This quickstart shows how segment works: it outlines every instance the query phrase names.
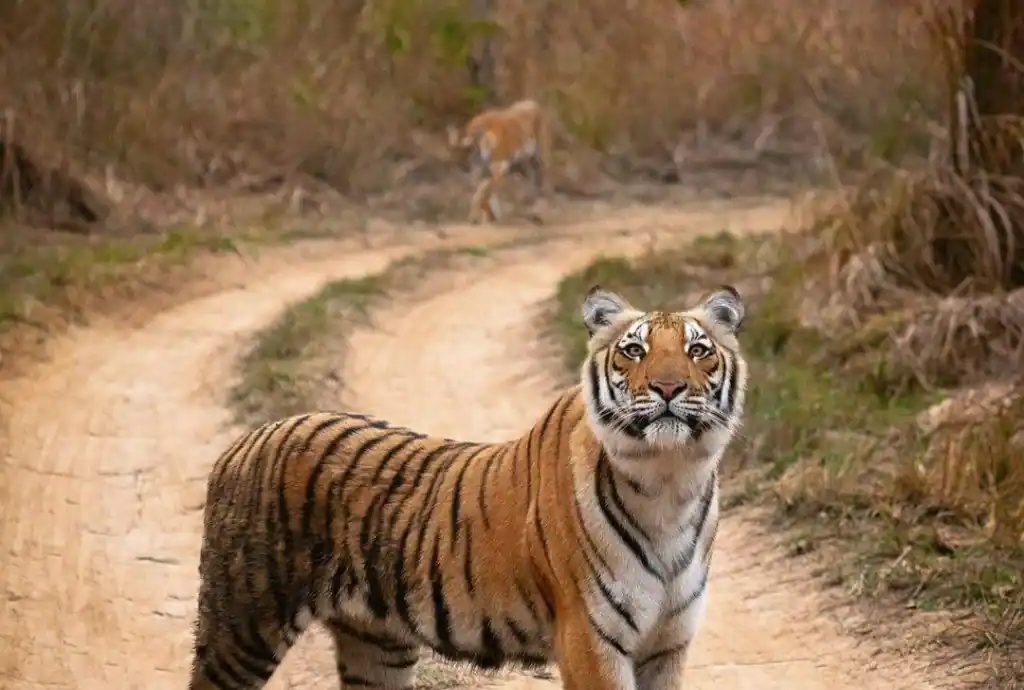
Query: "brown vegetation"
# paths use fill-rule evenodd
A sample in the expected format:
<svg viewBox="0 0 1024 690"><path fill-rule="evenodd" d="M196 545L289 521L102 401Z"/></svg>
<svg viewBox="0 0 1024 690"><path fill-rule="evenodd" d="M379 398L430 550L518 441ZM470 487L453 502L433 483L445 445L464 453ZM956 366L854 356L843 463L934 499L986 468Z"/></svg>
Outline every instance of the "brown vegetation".
<svg viewBox="0 0 1024 690"><path fill-rule="evenodd" d="M1024 94L1024 12L1011 0L979 0L965 5L933 3L920 16L936 40L946 87L950 136L940 136L945 153L913 171L879 164L848 195L818 210L814 229L780 241L723 238L631 264L605 261L563 283L563 305L590 281L644 292L670 302L713 281L734 282L753 300L746 341L760 372L750 405L747 445L738 459L759 478L739 489L733 500L753 499L767 485L782 514L814 536L797 540L794 553L829 550L833 581L878 601L883 594L911 609L971 612L966 624L952 628L972 652L966 659L990 688L1017 687L1024 679L1024 384ZM557 322L571 348L577 346L565 316Z"/></svg>
<svg viewBox="0 0 1024 690"><path fill-rule="evenodd" d="M444 123L465 118L485 104L531 95L544 101L562 124L562 145L609 154L619 170L648 169L673 177L699 163L743 165L756 158L794 160L828 145L849 155L868 147L889 153L906 139L908 119L927 120L941 110L941 96L929 87L926 39L912 13L877 0L852 9L831 0L766 5L750 0L720 0L708 3L655 2L630 8L630 22L615 21L623 6L601 0L573 4L396 0L373 3L328 0L182 3L165 0L77 0L43 6L7 2L0 11L0 134L6 146L4 185L9 204L27 204L13 179L36 179L45 173L76 181L66 196L97 198L77 205L77 220L88 225L104 216L97 199L124 201L152 192L228 186L239 193L272 190L289 183L358 197L422 177ZM906 78L891 73L893 63L906 66ZM491 66L481 71L481 44Z"/></svg>

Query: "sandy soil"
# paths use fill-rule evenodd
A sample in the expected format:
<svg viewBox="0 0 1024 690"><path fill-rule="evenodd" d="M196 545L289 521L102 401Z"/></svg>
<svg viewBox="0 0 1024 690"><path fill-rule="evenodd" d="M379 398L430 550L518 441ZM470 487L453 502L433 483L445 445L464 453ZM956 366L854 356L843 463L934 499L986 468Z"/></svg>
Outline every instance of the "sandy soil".
<svg viewBox="0 0 1024 690"><path fill-rule="evenodd" d="M222 290L166 311L142 323L95 323L56 341L50 360L5 386L7 452L0 466L0 689L185 688L187 676L203 496L208 468L233 433L223 401L236 355L247 338L290 302L312 293L326 280L375 273L393 259L429 246L505 241L522 230L451 227L444 241L435 239L371 249L338 243L283 250L225 275ZM413 305L395 305L386 317L387 329L355 333L347 367L354 405L428 432L495 440L522 431L545 404L552 390L530 330L532 306L548 295L559 277L603 250L643 247L636 236L776 227L790 211L786 204L739 208L711 204L685 213L644 210L543 231L565 237L551 244L513 249L499 271L456 277L451 288ZM919 670L924 661L878 655L843 635L805 584L805 575L778 561L778 551L750 524L731 517L724 525L713 577L711 611L691 666L687 688L918 689L941 687ZM317 634L308 636L273 680L272 688L337 688L330 654ZM519 677L487 680L521 688L551 686L551 682ZM458 370L435 366L457 350L462 362Z"/></svg>

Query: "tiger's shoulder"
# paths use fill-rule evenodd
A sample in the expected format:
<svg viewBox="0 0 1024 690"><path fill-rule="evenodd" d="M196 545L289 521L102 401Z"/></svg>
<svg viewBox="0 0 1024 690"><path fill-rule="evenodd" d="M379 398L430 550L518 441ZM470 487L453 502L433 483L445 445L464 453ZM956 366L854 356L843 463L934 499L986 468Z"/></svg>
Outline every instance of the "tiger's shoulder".
<svg viewBox="0 0 1024 690"><path fill-rule="evenodd" d="M464 127L448 126L449 147L457 154L465 155L477 149L485 150L491 160L505 160L514 158L525 149L536 149L544 136L546 125L546 116L540 104L532 99L523 99L503 108L488 109L471 118Z"/></svg>

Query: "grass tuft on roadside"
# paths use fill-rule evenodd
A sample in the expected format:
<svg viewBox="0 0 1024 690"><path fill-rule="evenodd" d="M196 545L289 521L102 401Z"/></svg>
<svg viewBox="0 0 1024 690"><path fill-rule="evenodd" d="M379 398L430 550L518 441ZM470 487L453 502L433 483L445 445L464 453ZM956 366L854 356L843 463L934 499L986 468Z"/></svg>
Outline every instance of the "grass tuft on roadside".
<svg viewBox="0 0 1024 690"><path fill-rule="evenodd" d="M0 329L31 318L32 309L41 305L63 307L74 315L79 293L98 292L110 288L113 284L127 280L145 264L148 270L152 264L169 265L179 263L199 252L238 252L236 240L223 236L208 236L190 228L178 228L153 238L130 240L111 239L95 243L67 244L27 248L0 258Z"/></svg>
<svg viewBox="0 0 1024 690"><path fill-rule="evenodd" d="M33 244L23 235L15 233L0 240L0 349L3 375L9 375L41 353L46 340L69 325L84 323L96 313L112 314L129 307L134 315L148 312L150 297L186 299L200 288L194 279L203 275L202 258L232 254L243 258L264 247L328 236L329 230L305 226L271 228L255 224L218 230L182 225L160 232L118 237L109 236L81 237L40 235L40 242Z"/></svg>
<svg viewBox="0 0 1024 690"><path fill-rule="evenodd" d="M492 248L478 244L455 248L431 250L419 255L396 260L380 273L354 279L342 279L326 283L315 295L291 305L271 324L256 335L247 353L240 359L238 383L230 390L229 399L240 423L253 424L319 407L318 401L325 399L340 400L344 391L344 383L341 376L345 360L345 335L348 330L370 324L370 312L392 296L411 293L428 274L450 269L467 261L478 261L490 256Z"/></svg>

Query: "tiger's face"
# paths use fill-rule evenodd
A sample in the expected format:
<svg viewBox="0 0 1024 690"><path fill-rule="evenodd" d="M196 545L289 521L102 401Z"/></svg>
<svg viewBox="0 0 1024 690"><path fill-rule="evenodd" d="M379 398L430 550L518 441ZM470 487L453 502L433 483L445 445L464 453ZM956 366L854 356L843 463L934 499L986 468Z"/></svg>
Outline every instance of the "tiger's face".
<svg viewBox="0 0 1024 690"><path fill-rule="evenodd" d="M681 312L639 312L618 295L594 287L583 304L584 321L590 334L589 356L583 367L583 384L592 425L602 442L622 450L641 452L648 446L666 449L694 442L724 447L738 423L743 406L747 368L738 348L736 334L745 316L741 298L732 287L724 287L695 308Z"/></svg>

